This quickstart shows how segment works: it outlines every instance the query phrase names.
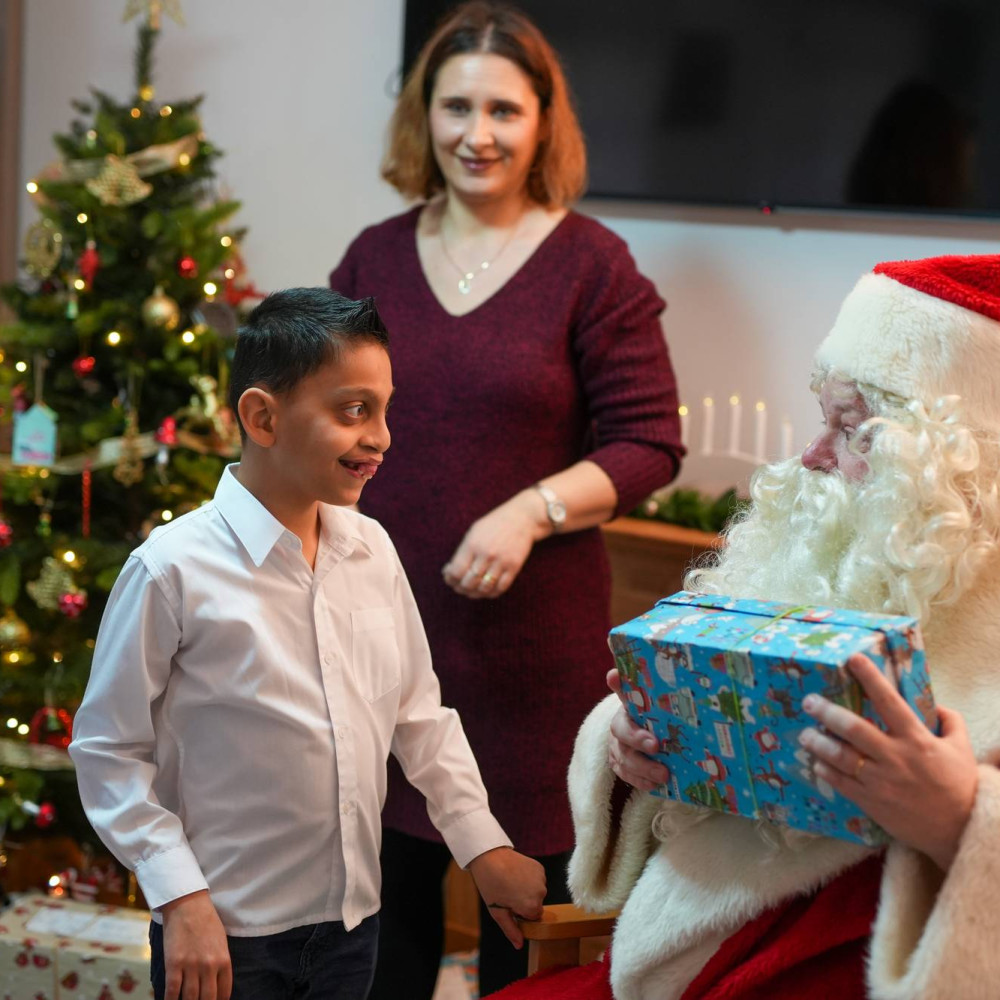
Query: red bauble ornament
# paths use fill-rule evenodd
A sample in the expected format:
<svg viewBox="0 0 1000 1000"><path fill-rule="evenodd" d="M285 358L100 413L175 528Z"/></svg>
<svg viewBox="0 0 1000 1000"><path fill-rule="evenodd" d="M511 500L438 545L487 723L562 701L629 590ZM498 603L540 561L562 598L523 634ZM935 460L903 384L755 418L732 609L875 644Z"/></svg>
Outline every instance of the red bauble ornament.
<svg viewBox="0 0 1000 1000"><path fill-rule="evenodd" d="M155 435L155 439L158 443L171 446L177 444L177 431L176 418L169 416L164 418Z"/></svg>
<svg viewBox="0 0 1000 1000"><path fill-rule="evenodd" d="M197 260L187 255L180 258L177 264L177 269L178 273L182 278L191 279L196 278L198 274L198 269Z"/></svg>
<svg viewBox="0 0 1000 1000"><path fill-rule="evenodd" d="M78 378L82 378L92 373L96 365L96 359L92 356L80 356L71 363L72 370Z"/></svg>
<svg viewBox="0 0 1000 1000"><path fill-rule="evenodd" d="M7 548L12 544L14 536L14 531L12 526L6 519L0 518L0 549Z"/></svg>
<svg viewBox="0 0 1000 1000"><path fill-rule="evenodd" d="M100 265L100 258L96 248L96 243L92 240L88 240L84 249L77 262L77 269L80 276L85 282L89 291Z"/></svg>
<svg viewBox="0 0 1000 1000"><path fill-rule="evenodd" d="M41 829L45 829L51 826L56 820L56 811L53 805L47 802L43 802L38 807L38 811L34 821L36 826Z"/></svg>
<svg viewBox="0 0 1000 1000"><path fill-rule="evenodd" d="M66 709L49 706L44 706L36 711L29 724L28 740L32 743L52 746L63 749L67 749L72 740L72 717Z"/></svg>
<svg viewBox="0 0 1000 1000"><path fill-rule="evenodd" d="M60 595L58 599L59 610L67 617L71 619L77 619L87 606L87 597L86 593L81 591L76 593L68 592Z"/></svg>

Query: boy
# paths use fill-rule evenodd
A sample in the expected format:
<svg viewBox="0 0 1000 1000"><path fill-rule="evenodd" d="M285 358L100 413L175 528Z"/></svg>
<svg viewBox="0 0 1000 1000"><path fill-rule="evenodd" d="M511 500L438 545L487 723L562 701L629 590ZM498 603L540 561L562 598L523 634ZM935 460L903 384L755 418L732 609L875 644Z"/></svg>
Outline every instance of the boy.
<svg viewBox="0 0 1000 1000"><path fill-rule="evenodd" d="M390 441L385 419L392 390L386 331L371 299L356 303L324 288L275 292L256 308L238 337L229 395L244 439L242 462L225 470L213 501L155 531L128 559L108 602L72 747L84 807L103 841L136 875L151 908L152 979L157 998L199 1000L311 998L363 1000L371 982L377 937L380 820L389 749L427 799L429 814L460 864L469 868L496 919L516 947L522 943L513 915L538 916L545 888L541 865L514 852L494 817L458 716L443 706L416 606L391 542L379 525L350 509L377 471Z"/></svg>

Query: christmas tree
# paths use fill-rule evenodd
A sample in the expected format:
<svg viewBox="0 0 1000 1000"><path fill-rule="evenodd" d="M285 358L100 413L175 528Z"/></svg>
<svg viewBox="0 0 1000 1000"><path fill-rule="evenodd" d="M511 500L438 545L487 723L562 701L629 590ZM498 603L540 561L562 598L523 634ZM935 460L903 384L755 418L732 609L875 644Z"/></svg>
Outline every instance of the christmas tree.
<svg viewBox="0 0 1000 1000"><path fill-rule="evenodd" d="M242 279L238 247L243 231L229 225L239 203L215 197L212 168L221 154L202 134L198 98L162 104L155 95L152 69L161 8L181 22L177 0L129 0L125 18L142 13L135 53L135 92L125 104L95 89L89 99L71 102L76 114L67 132L53 137L59 157L27 184L41 216L27 231L23 257L24 280L0 291L16 320L0 328L0 747L0 829L54 822L45 799L54 797L72 718L87 682L94 643L106 598L128 554L154 528L211 497L224 464L236 455L240 439L224 403L227 369L240 301L257 295ZM57 802L55 823L70 822L73 804L62 810Z"/></svg>

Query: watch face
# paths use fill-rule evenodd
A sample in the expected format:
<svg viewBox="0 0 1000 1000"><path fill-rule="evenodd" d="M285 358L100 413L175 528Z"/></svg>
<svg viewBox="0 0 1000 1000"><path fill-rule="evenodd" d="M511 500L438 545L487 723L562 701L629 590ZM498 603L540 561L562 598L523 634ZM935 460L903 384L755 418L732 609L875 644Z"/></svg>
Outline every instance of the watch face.
<svg viewBox="0 0 1000 1000"><path fill-rule="evenodd" d="M554 524L561 524L565 522L566 516L566 508L564 503L559 499L548 504L548 513L551 520Z"/></svg>

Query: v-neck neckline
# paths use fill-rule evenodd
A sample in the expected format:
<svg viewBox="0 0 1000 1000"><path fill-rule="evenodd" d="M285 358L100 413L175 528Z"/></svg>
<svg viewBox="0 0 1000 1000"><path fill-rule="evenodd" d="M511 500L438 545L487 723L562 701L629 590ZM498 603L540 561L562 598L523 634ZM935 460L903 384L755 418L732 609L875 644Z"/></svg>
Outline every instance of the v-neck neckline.
<svg viewBox="0 0 1000 1000"><path fill-rule="evenodd" d="M467 312L456 314L447 310L439 298L429 280L421 259L417 240L420 217L427 205L419 205L412 212L413 223L410 244L417 270L426 293L440 312L450 320L459 320L467 318L482 310L496 299L521 277L537 259L542 251L574 213L572 209L567 210L561 220L549 231L515 272L498 288L483 300Z"/></svg>

